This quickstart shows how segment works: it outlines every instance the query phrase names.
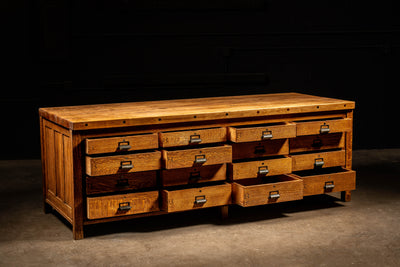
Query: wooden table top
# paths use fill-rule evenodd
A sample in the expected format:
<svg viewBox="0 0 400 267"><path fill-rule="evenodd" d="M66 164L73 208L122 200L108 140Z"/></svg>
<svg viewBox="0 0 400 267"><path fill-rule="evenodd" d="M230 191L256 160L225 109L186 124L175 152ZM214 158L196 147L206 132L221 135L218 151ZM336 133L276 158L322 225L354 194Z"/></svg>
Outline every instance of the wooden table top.
<svg viewBox="0 0 400 267"><path fill-rule="evenodd" d="M39 113L41 117L73 130L80 130L143 125L197 121L238 118L313 112L354 109L355 105L354 101L342 100L296 93L278 93L276 94L265 94L201 98L137 102L89 105L39 108Z"/></svg>

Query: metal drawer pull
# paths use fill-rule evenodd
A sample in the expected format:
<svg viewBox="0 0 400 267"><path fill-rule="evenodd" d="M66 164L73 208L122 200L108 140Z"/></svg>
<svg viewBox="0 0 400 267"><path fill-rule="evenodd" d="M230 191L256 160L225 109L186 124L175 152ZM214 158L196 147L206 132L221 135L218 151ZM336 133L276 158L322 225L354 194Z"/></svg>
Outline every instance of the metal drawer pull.
<svg viewBox="0 0 400 267"><path fill-rule="evenodd" d="M207 160L205 155L196 155L195 158L195 163L197 164L201 164L206 162Z"/></svg>
<svg viewBox="0 0 400 267"><path fill-rule="evenodd" d="M269 193L269 198L272 199L276 199L280 197L279 191L272 191L270 192Z"/></svg>
<svg viewBox="0 0 400 267"><path fill-rule="evenodd" d="M133 167L132 161L121 161L120 166L120 168L125 170L130 169L134 168Z"/></svg>
<svg viewBox="0 0 400 267"><path fill-rule="evenodd" d="M118 142L118 150L127 150L131 149L130 142L128 141L122 140L124 141Z"/></svg>
<svg viewBox="0 0 400 267"><path fill-rule="evenodd" d="M265 139L269 139L273 138L272 131L268 130L264 131L262 133L262 137L263 141Z"/></svg>
<svg viewBox="0 0 400 267"><path fill-rule="evenodd" d="M325 184L324 189L328 190L329 189L333 189L335 186L333 181L329 181L325 182Z"/></svg>
<svg viewBox="0 0 400 267"><path fill-rule="evenodd" d="M315 167L318 167L316 168L321 167L324 165L324 161L323 158L319 158L315 159Z"/></svg>
<svg viewBox="0 0 400 267"><path fill-rule="evenodd" d="M189 143L194 144L194 143L198 143L202 142L201 137L200 139L200 135L191 135L190 138Z"/></svg>
<svg viewBox="0 0 400 267"><path fill-rule="evenodd" d="M258 168L258 174L261 175L266 175L270 172L269 171L267 166L262 166Z"/></svg>
<svg viewBox="0 0 400 267"><path fill-rule="evenodd" d="M130 206L130 202L122 202L124 203L119 203L119 208L117 208L121 211L127 211L131 209L132 207Z"/></svg>
<svg viewBox="0 0 400 267"><path fill-rule="evenodd" d="M324 124L320 126L320 133L322 134L331 132L330 131L329 125L328 124L327 126L325 122Z"/></svg>
<svg viewBox="0 0 400 267"><path fill-rule="evenodd" d="M196 181L202 179L202 177L200 175L200 171L196 171L198 172L190 172L190 175L189 180L192 181Z"/></svg>
<svg viewBox="0 0 400 267"><path fill-rule="evenodd" d="M206 196L204 195L200 196L195 196L195 204L203 204L207 202Z"/></svg>
<svg viewBox="0 0 400 267"><path fill-rule="evenodd" d="M118 179L116 185L116 187L124 188L125 187L129 187L129 183L128 179Z"/></svg>

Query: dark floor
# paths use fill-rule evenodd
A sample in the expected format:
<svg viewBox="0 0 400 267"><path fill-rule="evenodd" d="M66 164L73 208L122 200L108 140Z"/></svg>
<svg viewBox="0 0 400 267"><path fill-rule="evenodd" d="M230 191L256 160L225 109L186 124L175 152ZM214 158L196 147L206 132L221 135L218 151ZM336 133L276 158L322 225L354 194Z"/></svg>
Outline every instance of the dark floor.
<svg viewBox="0 0 400 267"><path fill-rule="evenodd" d="M73 241L70 226L54 214L44 214L42 206L41 179L41 165L39 160L7 161L0 161L0 266L42 266L46 265L69 266L260 266L400 266L400 149L366 150L354 152L354 168L357 172L357 190L353 192L352 201L344 203L337 199L338 194L307 197L303 200L292 202L249 208L231 207L230 218L224 221L219 220L217 209L201 210L133 220L126 222L117 222L91 226L85 240Z"/></svg>

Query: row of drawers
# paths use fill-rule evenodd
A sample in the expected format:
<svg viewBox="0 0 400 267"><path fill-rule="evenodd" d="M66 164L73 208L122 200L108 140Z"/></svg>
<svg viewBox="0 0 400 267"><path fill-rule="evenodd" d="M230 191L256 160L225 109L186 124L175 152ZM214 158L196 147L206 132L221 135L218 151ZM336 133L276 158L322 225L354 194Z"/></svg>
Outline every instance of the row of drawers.
<svg viewBox="0 0 400 267"><path fill-rule="evenodd" d="M171 131L156 133L141 134L121 137L93 138L86 139L86 154L90 155L119 152L143 150L184 146L199 144L221 143L229 141L236 143L253 142L268 140L283 139L292 138L300 136L316 135L330 133L338 133L350 131L352 126L352 119L334 119L330 120L323 120L300 122L279 123L275 124L257 125L234 127L220 127L204 129L176 131ZM318 146L323 145L317 142L313 146ZM308 138L302 142L307 142Z"/></svg>
<svg viewBox="0 0 400 267"><path fill-rule="evenodd" d="M112 156L92 157L86 156L86 173L90 176L96 176L156 170L163 169L170 170L184 168L190 168L215 165L226 163L230 163L234 160L244 158L251 160L255 158L267 157L272 155L276 156L289 154L289 146L287 140L277 149L273 141L269 141L261 145L257 143L253 144L249 144L246 148L235 148L235 146L227 145L211 147L166 151L168 150L129 154ZM293 165L293 171L307 169L311 169L316 165L321 165L321 167L327 167L344 165L345 157L345 152L338 146L335 151L321 152L310 152L299 154L291 154L290 156L293 160L293 164L286 164L285 166ZM247 165L259 164L257 163L234 163L234 165L244 167ZM235 154L236 150L242 157L236 159Z"/></svg>
<svg viewBox="0 0 400 267"><path fill-rule="evenodd" d="M157 211L162 210L168 212L172 212L227 205L234 203L244 207L282 202L302 199L304 196L355 189L355 172L350 170L339 168L331 168L317 174L312 171L274 176L267 179L257 178L234 181L230 184L224 182L217 185L200 186L198 185L192 188L175 188L126 194L87 198L87 213L88 219L97 219L118 216L130 215Z"/></svg>
<svg viewBox="0 0 400 267"><path fill-rule="evenodd" d="M294 171L298 171L319 168L327 168L345 165L345 150L335 151L323 152L277 157L268 159L244 161L232 163L228 161L221 162L217 164L205 166L165 170L161 170L160 175L162 186L170 186L196 183L201 182L210 182L226 180L227 176L230 180L235 180L262 177L272 176L290 173ZM124 191L145 188L149 188L157 186L157 171L140 171L142 172L120 173L95 177L91 176L87 176L87 193L90 194ZM118 168L118 164L116 164L116 169Z"/></svg>

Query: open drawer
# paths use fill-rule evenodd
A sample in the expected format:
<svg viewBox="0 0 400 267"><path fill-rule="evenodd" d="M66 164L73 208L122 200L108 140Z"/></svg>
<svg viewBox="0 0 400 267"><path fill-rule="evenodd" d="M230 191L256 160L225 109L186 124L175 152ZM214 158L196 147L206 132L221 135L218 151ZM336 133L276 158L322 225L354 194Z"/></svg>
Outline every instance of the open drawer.
<svg viewBox="0 0 400 267"><path fill-rule="evenodd" d="M347 169L340 167L333 168L329 168L317 170L311 170L296 172L295 176L302 179L304 184L304 196L321 194L333 192L348 191L355 190L356 186L356 172L352 170Z"/></svg>
<svg viewBox="0 0 400 267"><path fill-rule="evenodd" d="M227 183L223 183L218 185L200 186L195 186L191 188L180 187L164 189L161 193L162 193L162 209L168 212L172 212L196 209L209 207L222 206L226 205L231 204L231 185Z"/></svg>
<svg viewBox="0 0 400 267"><path fill-rule="evenodd" d="M264 179L260 178L248 179L237 181L232 184L232 193L233 203L245 207L268 204L303 199L303 182L304 181L290 174L288 175L282 175L265 178Z"/></svg>

